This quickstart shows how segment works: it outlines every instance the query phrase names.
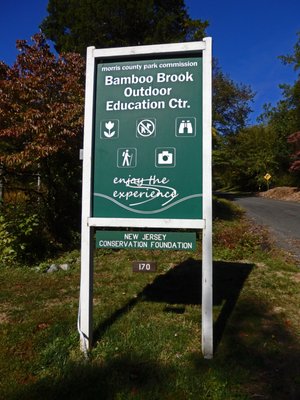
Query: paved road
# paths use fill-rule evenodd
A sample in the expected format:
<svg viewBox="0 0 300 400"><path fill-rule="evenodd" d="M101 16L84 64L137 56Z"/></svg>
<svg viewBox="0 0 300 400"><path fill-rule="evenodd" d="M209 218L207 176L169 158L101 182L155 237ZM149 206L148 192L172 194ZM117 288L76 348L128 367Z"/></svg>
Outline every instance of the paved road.
<svg viewBox="0 0 300 400"><path fill-rule="evenodd" d="M236 202L246 210L247 215L261 225L267 226L279 246L288 251L298 259L300 264L300 203L282 201L258 197L240 197L235 199Z"/></svg>

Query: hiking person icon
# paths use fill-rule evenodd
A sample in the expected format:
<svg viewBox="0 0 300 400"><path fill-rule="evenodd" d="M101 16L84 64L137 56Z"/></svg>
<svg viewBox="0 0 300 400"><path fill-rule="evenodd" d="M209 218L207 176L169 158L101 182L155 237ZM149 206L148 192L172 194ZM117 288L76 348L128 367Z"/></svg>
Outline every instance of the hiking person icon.
<svg viewBox="0 0 300 400"><path fill-rule="evenodd" d="M119 148L117 152L117 166L120 168L135 168L136 166L137 153L137 149L135 148Z"/></svg>
<svg viewBox="0 0 300 400"><path fill-rule="evenodd" d="M131 166L131 165L133 154L129 154L129 150L127 149L124 151L123 151L122 155L123 159L122 166L127 166L127 167Z"/></svg>

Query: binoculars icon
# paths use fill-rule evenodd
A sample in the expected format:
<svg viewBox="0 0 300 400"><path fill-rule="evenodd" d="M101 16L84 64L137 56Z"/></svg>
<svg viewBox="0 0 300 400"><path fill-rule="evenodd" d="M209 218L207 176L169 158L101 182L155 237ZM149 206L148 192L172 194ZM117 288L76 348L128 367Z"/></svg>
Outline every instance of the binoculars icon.
<svg viewBox="0 0 300 400"><path fill-rule="evenodd" d="M178 134L193 134L193 126L190 120L182 120L180 124L179 123Z"/></svg>

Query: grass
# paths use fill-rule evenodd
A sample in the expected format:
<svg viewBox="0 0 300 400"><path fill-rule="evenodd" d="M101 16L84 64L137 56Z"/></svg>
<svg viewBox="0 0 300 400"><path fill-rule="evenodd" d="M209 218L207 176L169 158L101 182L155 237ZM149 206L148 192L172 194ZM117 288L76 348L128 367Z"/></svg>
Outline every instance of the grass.
<svg viewBox="0 0 300 400"><path fill-rule="evenodd" d="M47 274L43 265L36 269L20 268L0 269L0 375L0 398L7 400L101 399L147 400L164 399L168 400L205 399L264 399L295 400L300 397L300 344L299 288L300 272L295 263L273 247L267 233L262 229L248 224L241 212L226 201L220 200L214 204L217 215L214 226L214 330L215 354L213 360L204 360L201 353L201 276L200 243L196 252L97 250L95 257L94 292L94 347L87 362L79 352L79 339L76 329L80 272L78 253L66 254L64 259L49 262L71 262L71 270ZM132 274L132 261L140 259L158 261L158 273Z"/></svg>

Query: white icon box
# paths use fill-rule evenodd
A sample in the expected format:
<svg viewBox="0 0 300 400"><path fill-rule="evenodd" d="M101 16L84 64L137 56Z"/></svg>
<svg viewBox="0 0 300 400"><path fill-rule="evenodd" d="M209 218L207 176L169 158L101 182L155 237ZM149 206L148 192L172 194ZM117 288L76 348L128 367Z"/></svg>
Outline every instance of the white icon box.
<svg viewBox="0 0 300 400"><path fill-rule="evenodd" d="M156 135L156 119L154 118L140 118L136 120L136 135L138 138L142 138L155 137Z"/></svg>
<svg viewBox="0 0 300 400"><path fill-rule="evenodd" d="M195 137L196 135L196 118L194 117L177 117L175 121L175 136L180 137Z"/></svg>
<svg viewBox="0 0 300 400"><path fill-rule="evenodd" d="M102 120L100 123L100 135L101 139L115 139L119 137L119 120L113 119L109 119L111 120Z"/></svg>
<svg viewBox="0 0 300 400"><path fill-rule="evenodd" d="M163 148L156 148L155 151L155 166L158 168L174 168L176 165L176 148L172 147L165 147Z"/></svg>
<svg viewBox="0 0 300 400"><path fill-rule="evenodd" d="M117 167L120 168L135 168L137 165L137 149L135 148L121 148L117 149Z"/></svg>

